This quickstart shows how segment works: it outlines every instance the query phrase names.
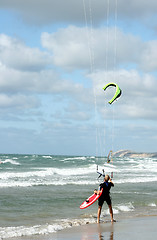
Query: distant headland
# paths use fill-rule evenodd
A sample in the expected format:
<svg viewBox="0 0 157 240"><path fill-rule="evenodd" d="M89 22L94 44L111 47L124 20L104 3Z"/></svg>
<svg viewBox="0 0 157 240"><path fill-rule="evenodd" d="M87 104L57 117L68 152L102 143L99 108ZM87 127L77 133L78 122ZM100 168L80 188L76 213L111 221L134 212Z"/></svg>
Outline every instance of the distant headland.
<svg viewBox="0 0 157 240"><path fill-rule="evenodd" d="M135 152L128 150L120 150L116 152L113 152L112 156L113 155L115 157L126 157L137 158L141 158L139 157L144 158L150 158L157 157L157 152L155 153L141 153Z"/></svg>

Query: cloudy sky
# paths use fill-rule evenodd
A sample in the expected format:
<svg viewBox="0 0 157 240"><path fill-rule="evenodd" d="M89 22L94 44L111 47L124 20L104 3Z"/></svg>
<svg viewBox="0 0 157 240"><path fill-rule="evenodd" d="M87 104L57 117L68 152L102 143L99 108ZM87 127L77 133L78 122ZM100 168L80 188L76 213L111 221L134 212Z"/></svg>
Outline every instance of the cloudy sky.
<svg viewBox="0 0 157 240"><path fill-rule="evenodd" d="M127 149L139 152L157 152L157 38L157 0L129 0L129 7L126 0L4 0L0 0L0 153L60 154L81 155L107 155L110 150L116 151L120 149ZM113 96L115 89L107 89L105 93L102 88L109 82L116 82L121 88L123 93L120 99L111 105L107 103Z"/></svg>

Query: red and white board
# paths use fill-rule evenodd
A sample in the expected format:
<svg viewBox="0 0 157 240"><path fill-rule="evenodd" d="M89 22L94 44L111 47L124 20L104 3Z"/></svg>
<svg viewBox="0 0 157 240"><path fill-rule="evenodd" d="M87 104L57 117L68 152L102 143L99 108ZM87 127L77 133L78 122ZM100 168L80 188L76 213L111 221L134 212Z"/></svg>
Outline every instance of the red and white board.
<svg viewBox="0 0 157 240"><path fill-rule="evenodd" d="M99 195L95 194L95 193L92 195L80 205L80 209L84 209L88 207L94 203L102 194L103 189L102 189Z"/></svg>

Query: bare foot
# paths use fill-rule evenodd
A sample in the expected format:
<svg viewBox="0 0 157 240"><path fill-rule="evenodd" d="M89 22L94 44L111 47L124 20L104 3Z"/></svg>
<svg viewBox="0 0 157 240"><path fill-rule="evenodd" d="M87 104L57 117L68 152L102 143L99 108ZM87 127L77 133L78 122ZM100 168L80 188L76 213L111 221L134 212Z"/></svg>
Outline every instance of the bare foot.
<svg viewBox="0 0 157 240"><path fill-rule="evenodd" d="M117 221L114 219L111 220L112 223Z"/></svg>

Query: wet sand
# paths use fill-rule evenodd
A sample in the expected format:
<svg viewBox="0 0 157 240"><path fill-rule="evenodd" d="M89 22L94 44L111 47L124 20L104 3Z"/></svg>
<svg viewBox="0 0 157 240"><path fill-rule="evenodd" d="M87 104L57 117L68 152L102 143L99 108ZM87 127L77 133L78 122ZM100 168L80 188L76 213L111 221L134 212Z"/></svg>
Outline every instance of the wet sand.
<svg viewBox="0 0 157 240"><path fill-rule="evenodd" d="M47 235L38 235L27 237L22 237L7 239L8 240L63 240L134 240L132 239L138 240L143 239L141 240L146 240L150 239L155 240L157 236L157 217L156 215L154 216L147 216L132 218L130 218L120 219L116 222L112 224L110 221L100 223L100 224L94 223L96 224L88 224L80 226L68 228L60 231L59 232Z"/></svg>
<svg viewBox="0 0 157 240"><path fill-rule="evenodd" d="M157 216L153 216L149 217L146 216L141 218L127 219L113 223L113 224L109 222L97 224L87 224L83 226L75 227L61 231L47 239L51 240L53 239L60 240L113 240L128 240L137 239L135 240L142 239L142 240L149 239L153 239L155 240L157 236Z"/></svg>

